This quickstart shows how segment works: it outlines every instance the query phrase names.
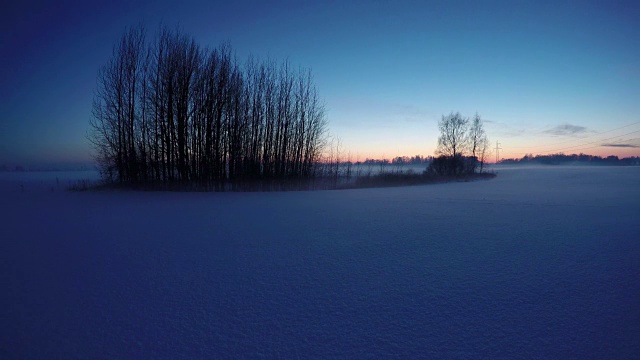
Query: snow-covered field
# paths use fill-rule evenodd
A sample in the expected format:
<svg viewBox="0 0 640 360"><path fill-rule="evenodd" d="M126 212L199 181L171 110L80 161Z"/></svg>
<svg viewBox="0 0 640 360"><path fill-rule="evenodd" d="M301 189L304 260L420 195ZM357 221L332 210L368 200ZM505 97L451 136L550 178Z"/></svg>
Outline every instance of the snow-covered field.
<svg viewBox="0 0 640 360"><path fill-rule="evenodd" d="M640 359L640 167L506 167L497 169L496 180L393 188L306 192L240 193L66 192L56 185L69 179L27 179L16 173L0 173L0 359L248 358L338 358Z"/></svg>

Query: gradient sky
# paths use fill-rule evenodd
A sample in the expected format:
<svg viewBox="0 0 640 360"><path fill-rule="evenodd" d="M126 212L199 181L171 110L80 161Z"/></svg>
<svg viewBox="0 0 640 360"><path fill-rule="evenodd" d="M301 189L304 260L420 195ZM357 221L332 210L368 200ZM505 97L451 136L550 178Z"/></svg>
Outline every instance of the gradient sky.
<svg viewBox="0 0 640 360"><path fill-rule="evenodd" d="M490 141L501 143L500 157L520 157L526 153L581 152L599 155L640 156L640 4L636 1L295 1L164 1L154 2L102 1L96 2L74 1L22 1L4 5L0 17L0 164L41 164L83 162L91 159L91 149L86 139L97 70L110 59L112 47L127 26L144 23L152 37L161 22L170 26L180 26L203 46L229 41L241 61L251 54L280 60L288 58L292 64L312 68L315 81L326 104L330 131L341 140L343 151L360 160L403 155L433 155L438 137L437 123L441 116L456 110L469 117L477 112L484 118Z"/></svg>

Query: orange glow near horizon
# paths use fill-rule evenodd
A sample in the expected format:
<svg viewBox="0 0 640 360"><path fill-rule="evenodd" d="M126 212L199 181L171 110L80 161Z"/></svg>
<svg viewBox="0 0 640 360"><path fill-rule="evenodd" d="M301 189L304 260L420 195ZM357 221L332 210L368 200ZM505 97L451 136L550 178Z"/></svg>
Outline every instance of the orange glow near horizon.
<svg viewBox="0 0 640 360"><path fill-rule="evenodd" d="M487 119L495 119L485 121L485 130L490 141L487 162L496 162L496 142L500 143L499 159L519 159L529 154L535 155L548 155L561 153L566 155L583 154L602 157L615 156L620 158L640 156L640 121L629 120L625 123L604 125L595 123L580 126L567 123L563 124L523 121L512 125L492 114L487 114ZM332 124L331 138L340 140L340 158L355 161L363 161L367 159L392 159L399 156L435 156L439 134L438 125L439 117L433 116L422 121L408 122L396 121L389 125L380 120L364 128L355 126L346 120L336 119ZM336 142L334 139L334 151Z"/></svg>
<svg viewBox="0 0 640 360"><path fill-rule="evenodd" d="M614 147L594 146L589 148L581 147L570 148L571 144L564 149L559 146L540 145L528 147L516 146L519 143L505 142L500 141L499 159L519 159L529 154L534 156L541 155L563 154L567 155L578 154L583 154L605 158L609 156L616 156L620 158L635 157L640 157L640 148L628 147ZM418 155L424 157L435 156L436 146L411 146L411 144L405 144L402 146L384 146L381 144L372 144L364 143L360 146L353 144L342 142L340 152L340 158L346 161L350 161L355 162L370 159L386 159L390 160L397 157L412 157ZM494 140L486 158L487 163L495 163L496 157L495 148L496 144ZM328 152L324 154L327 156Z"/></svg>

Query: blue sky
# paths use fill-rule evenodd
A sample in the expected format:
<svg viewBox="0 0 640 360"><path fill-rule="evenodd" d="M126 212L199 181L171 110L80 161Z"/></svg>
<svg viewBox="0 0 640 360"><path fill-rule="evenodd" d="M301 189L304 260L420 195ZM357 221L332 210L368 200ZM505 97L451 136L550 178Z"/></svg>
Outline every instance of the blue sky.
<svg viewBox="0 0 640 360"><path fill-rule="evenodd" d="M42 164L89 161L91 149L86 139L97 69L109 60L112 47L127 26L145 23L151 37L161 22L170 26L180 26L203 46L228 41L242 61L250 54L281 60L287 58L292 64L310 68L326 105L330 132L341 140L343 151L358 159L434 153L438 135L437 120L454 110L470 116L477 112L485 119L489 139L501 142L501 157L520 157L526 153L581 152L601 155L640 156L640 5L633 2L542 1L334 1L136 2L26 2L11 4L1 15L0 62L0 163Z"/></svg>

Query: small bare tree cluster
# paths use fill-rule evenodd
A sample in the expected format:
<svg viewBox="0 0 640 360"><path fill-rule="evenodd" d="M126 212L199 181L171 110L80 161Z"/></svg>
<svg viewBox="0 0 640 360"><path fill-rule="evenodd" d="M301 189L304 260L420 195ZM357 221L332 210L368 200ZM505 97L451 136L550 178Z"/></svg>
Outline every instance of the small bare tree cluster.
<svg viewBox="0 0 640 360"><path fill-rule="evenodd" d="M250 58L243 66L237 62L227 44L213 49L201 48L193 38L176 30L161 29L153 41L147 43L145 29L139 27L127 30L115 47L111 61L99 71L89 138L96 148L96 157L106 178L121 183L187 183L222 189L226 184L254 180L311 177L314 173L313 168L320 158L325 141L326 125L325 112L309 70L293 70L287 61L280 64Z"/></svg>
<svg viewBox="0 0 640 360"><path fill-rule="evenodd" d="M490 145L485 131L483 122L481 117L477 114L471 119L464 117L458 112L454 113L453 112L446 116L443 115L438 124L440 132L436 154L438 157L432 161L428 171L442 175L458 175L462 174L475 173L478 169L482 172L486 158L488 155Z"/></svg>

